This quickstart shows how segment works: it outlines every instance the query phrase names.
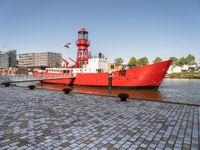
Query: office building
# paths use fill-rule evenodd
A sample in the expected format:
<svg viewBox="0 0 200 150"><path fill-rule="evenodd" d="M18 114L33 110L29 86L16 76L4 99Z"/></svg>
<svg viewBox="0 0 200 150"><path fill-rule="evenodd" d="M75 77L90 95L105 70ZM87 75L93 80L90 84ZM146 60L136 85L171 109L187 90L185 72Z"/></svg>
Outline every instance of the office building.
<svg viewBox="0 0 200 150"><path fill-rule="evenodd" d="M58 62L61 63L61 56L63 56L59 53L49 52L43 52L41 53L33 53L19 54L19 66L28 67L53 67L57 61Z"/></svg>

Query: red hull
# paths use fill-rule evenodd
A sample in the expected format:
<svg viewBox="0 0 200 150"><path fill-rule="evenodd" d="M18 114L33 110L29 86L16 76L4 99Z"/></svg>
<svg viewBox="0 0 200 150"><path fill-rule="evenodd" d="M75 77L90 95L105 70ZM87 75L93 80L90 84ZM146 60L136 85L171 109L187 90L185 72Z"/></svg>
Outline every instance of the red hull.
<svg viewBox="0 0 200 150"><path fill-rule="evenodd" d="M112 72L112 87L141 88L158 88L161 84L172 61L168 60L158 63L144 66L126 70L124 75L122 76L120 71L118 71ZM43 80L42 82L52 83L65 84L70 84L88 86L108 86L108 73L86 73L82 74L78 73L80 74L76 74L76 78L59 79L53 80ZM46 76L51 76L50 74L46 73Z"/></svg>
<svg viewBox="0 0 200 150"><path fill-rule="evenodd" d="M60 84L73 85L74 79L73 78L69 79L71 78L67 79L63 79L49 80L43 80L40 82L45 83L51 83Z"/></svg>

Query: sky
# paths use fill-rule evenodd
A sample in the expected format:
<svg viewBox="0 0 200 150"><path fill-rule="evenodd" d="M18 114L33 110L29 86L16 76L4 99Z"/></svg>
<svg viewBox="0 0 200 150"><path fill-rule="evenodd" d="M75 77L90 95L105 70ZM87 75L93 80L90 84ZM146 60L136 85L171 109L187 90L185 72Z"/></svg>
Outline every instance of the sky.
<svg viewBox="0 0 200 150"><path fill-rule="evenodd" d="M125 63L128 63L129 59L133 56L137 58L146 57L152 62L157 56L163 59L167 59L172 56L178 57L187 56L189 53L195 56L198 63L200 58L200 0L0 0L0 50L7 50L16 49L18 54L33 52L42 52L49 51L62 53L64 58L70 57L75 59L77 50L75 43L77 39L77 33L80 28L85 27L89 33L89 39L91 44L89 50L94 54L102 52L108 59L112 63L114 59L119 57L123 58ZM68 42L72 42L72 46L69 50L63 46Z"/></svg>

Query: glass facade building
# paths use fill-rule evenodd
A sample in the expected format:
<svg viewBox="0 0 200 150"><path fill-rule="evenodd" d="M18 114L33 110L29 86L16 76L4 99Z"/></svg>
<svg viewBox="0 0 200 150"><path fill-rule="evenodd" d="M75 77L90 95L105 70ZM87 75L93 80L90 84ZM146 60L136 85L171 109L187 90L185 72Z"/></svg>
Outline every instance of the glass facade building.
<svg viewBox="0 0 200 150"><path fill-rule="evenodd" d="M16 50L11 50L7 51L0 51L0 68L3 69L8 69L10 67L16 67L17 65L17 57Z"/></svg>

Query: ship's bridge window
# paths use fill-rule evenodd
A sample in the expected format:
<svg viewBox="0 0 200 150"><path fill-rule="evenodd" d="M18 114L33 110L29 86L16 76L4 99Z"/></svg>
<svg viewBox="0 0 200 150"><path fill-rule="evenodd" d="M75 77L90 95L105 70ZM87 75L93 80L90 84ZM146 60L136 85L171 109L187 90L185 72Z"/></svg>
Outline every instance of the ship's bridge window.
<svg viewBox="0 0 200 150"><path fill-rule="evenodd" d="M88 33L85 34L85 39L88 39Z"/></svg>
<svg viewBox="0 0 200 150"><path fill-rule="evenodd" d="M67 73L68 75L69 71L70 70L63 70L63 73Z"/></svg>
<svg viewBox="0 0 200 150"><path fill-rule="evenodd" d="M78 37L78 39L88 39L88 33L86 32L79 32Z"/></svg>
<svg viewBox="0 0 200 150"><path fill-rule="evenodd" d="M97 72L100 73L102 72L102 69L96 69Z"/></svg>
<svg viewBox="0 0 200 150"><path fill-rule="evenodd" d="M126 71L123 67L120 71L120 76L126 76Z"/></svg>
<svg viewBox="0 0 200 150"><path fill-rule="evenodd" d="M83 39L83 34L79 33L78 35L78 39Z"/></svg>

